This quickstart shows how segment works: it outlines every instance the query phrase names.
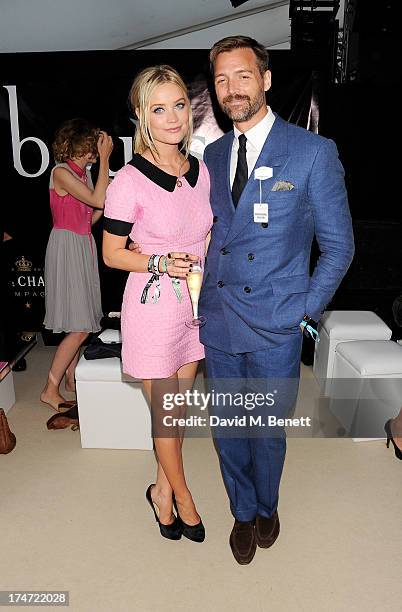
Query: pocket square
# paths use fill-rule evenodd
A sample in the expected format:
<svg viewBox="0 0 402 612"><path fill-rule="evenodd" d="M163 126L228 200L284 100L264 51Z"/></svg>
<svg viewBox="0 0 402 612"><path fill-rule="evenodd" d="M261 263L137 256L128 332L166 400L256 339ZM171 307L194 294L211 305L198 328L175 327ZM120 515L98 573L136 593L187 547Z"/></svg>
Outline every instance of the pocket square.
<svg viewBox="0 0 402 612"><path fill-rule="evenodd" d="M272 189L272 191L289 191L295 188L293 184L287 181L278 180L280 181L276 181Z"/></svg>

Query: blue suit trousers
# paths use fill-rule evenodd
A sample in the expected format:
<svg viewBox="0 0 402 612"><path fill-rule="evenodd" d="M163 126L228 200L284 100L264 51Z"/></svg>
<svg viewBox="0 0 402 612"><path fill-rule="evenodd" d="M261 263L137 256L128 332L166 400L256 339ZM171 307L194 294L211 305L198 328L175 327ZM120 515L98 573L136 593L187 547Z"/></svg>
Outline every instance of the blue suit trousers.
<svg viewBox="0 0 402 612"><path fill-rule="evenodd" d="M222 474L229 498L231 511L234 517L240 521L252 521L257 514L269 518L278 507L279 488L286 451L286 438L283 428L264 428L261 435L254 429L242 428L242 433L238 435L240 428L236 428L236 437L231 437L227 430L222 436L223 428L212 428L216 447L218 452ZM302 340L302 333L298 334L289 334L285 342L278 346L251 352L230 354L205 345L206 363L209 391L213 390L212 399L219 393L262 393L275 391L276 405L268 409L269 413L279 417L289 416L295 405L298 389ZM260 414L266 417L266 409L259 408L254 409L236 408L236 413L239 417ZM217 400L211 402L210 415L227 417L228 412Z"/></svg>

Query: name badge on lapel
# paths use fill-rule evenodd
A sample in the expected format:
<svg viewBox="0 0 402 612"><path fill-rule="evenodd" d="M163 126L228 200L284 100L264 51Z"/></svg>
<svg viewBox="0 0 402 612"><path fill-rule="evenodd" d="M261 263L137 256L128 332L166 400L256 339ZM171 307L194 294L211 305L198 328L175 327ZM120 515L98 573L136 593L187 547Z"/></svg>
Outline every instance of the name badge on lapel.
<svg viewBox="0 0 402 612"><path fill-rule="evenodd" d="M254 171L254 179L259 180L260 202L258 203L254 203L254 223L263 223L268 224L268 203L262 203L262 181L272 178L273 174L273 170L271 167L261 166Z"/></svg>
<svg viewBox="0 0 402 612"><path fill-rule="evenodd" d="M262 166L254 170L254 176L255 180L266 180L273 177L273 168L271 167Z"/></svg>
<svg viewBox="0 0 402 612"><path fill-rule="evenodd" d="M268 223L268 203L263 203L259 202L261 203L254 203L254 222L257 223Z"/></svg>

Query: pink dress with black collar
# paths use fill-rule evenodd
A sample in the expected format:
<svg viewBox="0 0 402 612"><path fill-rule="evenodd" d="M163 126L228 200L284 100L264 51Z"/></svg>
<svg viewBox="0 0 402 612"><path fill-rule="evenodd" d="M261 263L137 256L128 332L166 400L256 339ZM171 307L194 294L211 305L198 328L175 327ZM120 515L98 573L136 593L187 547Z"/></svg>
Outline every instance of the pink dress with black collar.
<svg viewBox="0 0 402 612"><path fill-rule="evenodd" d="M106 197L104 227L110 234L129 236L141 245L142 254L167 254L170 250L199 255L203 259L205 255L205 241L212 224L212 214L209 201L210 184L208 171L204 163L190 156L190 170L180 179L181 187L177 183L177 178L164 172L136 153L131 162L118 171L112 183L108 188ZM185 280L180 280L181 301L177 296L172 279L166 274L160 277L160 294L158 298L155 282L150 288L147 301L141 300L145 288L150 278L150 273L130 272L123 297L121 318L122 328L122 351L123 371L137 378L150 379L169 377L185 364L202 359L205 351L199 340L198 329L189 329L184 323L192 318L192 308Z"/></svg>

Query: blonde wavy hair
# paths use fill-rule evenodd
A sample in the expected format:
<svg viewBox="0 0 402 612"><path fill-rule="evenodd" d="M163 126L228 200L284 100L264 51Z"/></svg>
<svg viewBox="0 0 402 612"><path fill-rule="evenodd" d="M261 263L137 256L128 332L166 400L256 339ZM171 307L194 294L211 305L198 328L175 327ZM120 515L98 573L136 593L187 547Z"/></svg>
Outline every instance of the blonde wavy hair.
<svg viewBox="0 0 402 612"><path fill-rule="evenodd" d="M188 157L193 130L193 123L192 112L187 88L183 80L176 70L168 65L157 65L143 70L137 75L132 85L129 96L129 100L134 114L139 121L139 125L136 128L133 147L135 153L142 153L149 148L154 156L157 156L157 150L150 129L150 99L156 87L162 84L168 83L172 83L178 86L182 91L189 108L189 124L188 131L182 142L180 150L183 151L186 158ZM136 108L139 112L137 117Z"/></svg>

